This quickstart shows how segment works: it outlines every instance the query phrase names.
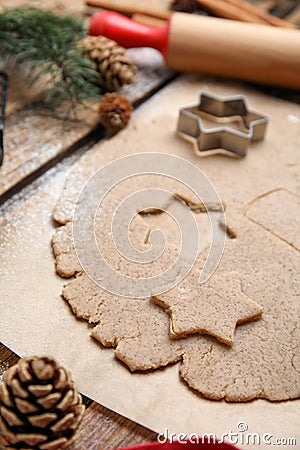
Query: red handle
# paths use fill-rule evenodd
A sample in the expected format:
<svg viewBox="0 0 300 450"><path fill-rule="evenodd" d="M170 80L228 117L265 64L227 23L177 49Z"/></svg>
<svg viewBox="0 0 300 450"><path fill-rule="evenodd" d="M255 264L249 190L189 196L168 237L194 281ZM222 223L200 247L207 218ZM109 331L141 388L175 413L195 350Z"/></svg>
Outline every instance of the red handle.
<svg viewBox="0 0 300 450"><path fill-rule="evenodd" d="M91 17L90 23L89 34L95 36L102 35L114 40L119 44L125 48L140 47L151 47L160 51L165 58L167 52L169 29L169 22L160 27L152 27L134 21L120 14L109 11L103 11L95 14Z"/></svg>

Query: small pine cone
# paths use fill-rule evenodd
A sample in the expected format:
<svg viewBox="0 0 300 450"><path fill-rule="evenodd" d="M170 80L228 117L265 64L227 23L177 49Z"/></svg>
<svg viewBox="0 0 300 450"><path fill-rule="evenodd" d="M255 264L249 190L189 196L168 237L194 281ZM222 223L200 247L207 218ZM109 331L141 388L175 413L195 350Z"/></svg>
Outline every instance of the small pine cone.
<svg viewBox="0 0 300 450"><path fill-rule="evenodd" d="M22 359L4 373L3 380L0 386L0 448L9 449L32 449L49 450L64 449L68 447L74 439L76 430L84 415L85 407L82 403L82 399L73 382L64 368L58 366L54 359L47 357L38 357L34 356Z"/></svg>
<svg viewBox="0 0 300 450"><path fill-rule="evenodd" d="M100 122L104 127L114 132L120 131L121 129L125 128L128 123L130 119L132 108L133 110L131 103L124 97L119 94L115 93L107 93L101 101L99 106L99 110Z"/></svg>
<svg viewBox="0 0 300 450"><path fill-rule="evenodd" d="M109 39L103 36L87 36L79 42L79 44L83 51L83 55L89 59L94 63L94 68L99 74L98 83L105 91L115 91L125 84L131 84L135 78L136 68L131 59L127 56L124 48L119 46L116 42Z"/></svg>

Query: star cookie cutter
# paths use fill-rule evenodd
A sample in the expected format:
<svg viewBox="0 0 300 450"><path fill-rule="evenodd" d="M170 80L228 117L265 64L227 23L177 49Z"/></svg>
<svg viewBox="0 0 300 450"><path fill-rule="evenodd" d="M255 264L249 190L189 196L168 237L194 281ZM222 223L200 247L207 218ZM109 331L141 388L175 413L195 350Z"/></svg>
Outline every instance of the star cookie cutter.
<svg viewBox="0 0 300 450"><path fill-rule="evenodd" d="M185 107L180 109L177 127L177 134L184 139L192 142L194 147L195 153L199 156L203 156L215 154L223 154L237 158L244 157L251 142L263 140L265 135L266 128L269 121L269 116L249 108L247 100L244 95L235 95L228 97L219 97L207 92L201 91L199 98L199 102L196 106ZM205 128L203 124L203 118L217 125L212 128ZM235 129L225 125L229 123L235 124Z"/></svg>

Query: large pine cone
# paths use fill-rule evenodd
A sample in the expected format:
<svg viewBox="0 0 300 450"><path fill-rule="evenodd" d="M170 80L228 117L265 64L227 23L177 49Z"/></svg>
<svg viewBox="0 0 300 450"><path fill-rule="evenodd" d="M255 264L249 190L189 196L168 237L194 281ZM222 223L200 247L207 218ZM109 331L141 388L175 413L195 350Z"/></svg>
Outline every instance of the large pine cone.
<svg viewBox="0 0 300 450"><path fill-rule="evenodd" d="M98 83L105 91L115 91L125 84L129 84L133 82L135 77L136 68L131 59L127 56L124 48L119 46L116 42L109 39L103 36L87 36L78 43L82 49L84 56L91 60L94 64L94 68L99 74Z"/></svg>
<svg viewBox="0 0 300 450"><path fill-rule="evenodd" d="M76 430L82 419L85 409L81 396L77 391L73 382L64 368L58 366L55 360L47 357L24 358L5 372L0 389L0 447L6 449L35 449L48 450L63 449L69 446L74 439Z"/></svg>

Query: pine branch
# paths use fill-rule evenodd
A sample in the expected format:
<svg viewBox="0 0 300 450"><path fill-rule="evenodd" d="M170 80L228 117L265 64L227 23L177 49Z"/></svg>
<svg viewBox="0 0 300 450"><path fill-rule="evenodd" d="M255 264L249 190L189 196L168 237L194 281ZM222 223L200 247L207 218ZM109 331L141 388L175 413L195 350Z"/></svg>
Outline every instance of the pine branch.
<svg viewBox="0 0 300 450"><path fill-rule="evenodd" d="M72 16L58 16L48 11L30 7L23 7L6 10L0 14L0 54L14 58L19 66L26 70L28 84L31 85L37 81L41 81L48 92L46 101L60 103L67 100L74 104L83 103L87 100L95 100L101 97L97 80L98 74L93 69L93 63L82 55L81 51L77 44L78 40L86 35L85 27L82 21Z"/></svg>

